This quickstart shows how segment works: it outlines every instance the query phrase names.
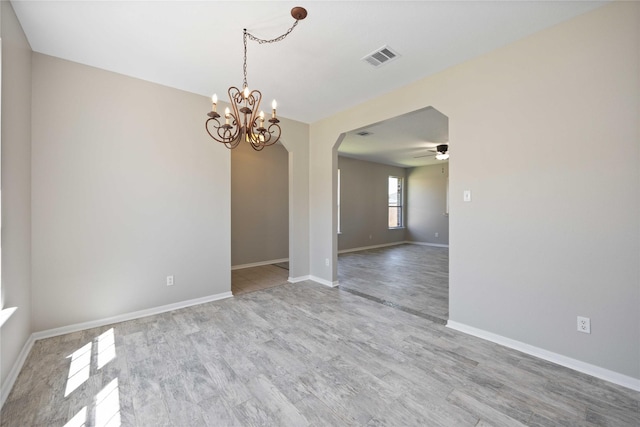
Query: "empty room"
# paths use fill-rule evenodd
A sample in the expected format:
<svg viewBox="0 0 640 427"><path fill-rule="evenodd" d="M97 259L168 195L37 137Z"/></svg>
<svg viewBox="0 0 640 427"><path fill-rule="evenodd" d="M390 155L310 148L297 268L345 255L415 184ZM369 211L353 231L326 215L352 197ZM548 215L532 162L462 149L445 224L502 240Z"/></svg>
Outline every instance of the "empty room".
<svg viewBox="0 0 640 427"><path fill-rule="evenodd" d="M346 133L338 148L337 211L338 257L338 280L341 290L384 304L444 325L448 319L448 157L448 118L432 106L421 109Z"/></svg>
<svg viewBox="0 0 640 427"><path fill-rule="evenodd" d="M51 1L0 1L1 213L0 426L442 426L640 426L640 3L623 1L411 2Z"/></svg>

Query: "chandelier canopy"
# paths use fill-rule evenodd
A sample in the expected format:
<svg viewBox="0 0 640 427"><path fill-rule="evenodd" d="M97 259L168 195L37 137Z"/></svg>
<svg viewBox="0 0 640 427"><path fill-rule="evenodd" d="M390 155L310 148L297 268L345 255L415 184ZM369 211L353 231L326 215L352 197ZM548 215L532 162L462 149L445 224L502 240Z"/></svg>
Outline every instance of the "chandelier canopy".
<svg viewBox="0 0 640 427"><path fill-rule="evenodd" d="M243 68L244 78L242 91L234 86L227 89L232 110L226 108L224 114L224 124L222 124L220 115L217 111L217 94L212 95L212 110L207 114L208 118L205 123L206 132L215 140L223 144L230 149L236 148L242 140L248 141L253 149L259 151L266 147L274 144L280 139L281 130L276 113L277 103L273 99L271 118L267 120L268 124L265 128L265 117L264 112L259 110L262 99L262 93L258 90L250 90L247 81L247 38L262 44L279 42L288 36L297 25L299 21L305 19L308 11L301 7L294 7L291 11L291 15L295 20L294 24L281 36L268 40L260 39L243 29L244 59Z"/></svg>

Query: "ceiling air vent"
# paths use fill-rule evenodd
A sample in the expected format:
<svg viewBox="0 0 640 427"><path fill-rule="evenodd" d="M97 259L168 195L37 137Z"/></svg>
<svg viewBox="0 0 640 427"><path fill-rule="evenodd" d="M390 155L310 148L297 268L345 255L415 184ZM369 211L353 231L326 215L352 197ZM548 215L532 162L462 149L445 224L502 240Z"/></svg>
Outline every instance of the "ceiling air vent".
<svg viewBox="0 0 640 427"><path fill-rule="evenodd" d="M363 58L362 59L374 67L378 67L382 65L390 62L400 56L399 54L388 46L383 46L383 47L368 55Z"/></svg>
<svg viewBox="0 0 640 427"><path fill-rule="evenodd" d="M357 132L357 135L365 137L366 136L368 136L372 134L371 132L365 131L359 131L361 132Z"/></svg>

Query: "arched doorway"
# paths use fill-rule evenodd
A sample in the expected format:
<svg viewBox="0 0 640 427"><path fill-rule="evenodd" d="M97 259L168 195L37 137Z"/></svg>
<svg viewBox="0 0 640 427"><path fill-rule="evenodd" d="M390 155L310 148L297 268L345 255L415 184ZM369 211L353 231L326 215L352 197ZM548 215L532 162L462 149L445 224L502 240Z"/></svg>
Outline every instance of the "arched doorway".
<svg viewBox="0 0 640 427"><path fill-rule="evenodd" d="M288 278L289 242L289 153L281 143L258 151L253 150L248 144L241 144L231 152L231 237L232 293L236 295L279 285L286 283Z"/></svg>
<svg viewBox="0 0 640 427"><path fill-rule="evenodd" d="M448 319L448 161L435 158L439 151L448 153L448 118L432 106L347 132L336 144L337 156L336 169L336 198L338 233L338 281L341 289L443 323Z"/></svg>

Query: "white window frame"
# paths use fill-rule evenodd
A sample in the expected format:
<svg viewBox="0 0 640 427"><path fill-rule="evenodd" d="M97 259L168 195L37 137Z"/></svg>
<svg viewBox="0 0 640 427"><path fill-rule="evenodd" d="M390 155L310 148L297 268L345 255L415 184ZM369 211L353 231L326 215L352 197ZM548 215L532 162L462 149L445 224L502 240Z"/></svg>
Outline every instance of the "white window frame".
<svg viewBox="0 0 640 427"><path fill-rule="evenodd" d="M404 178L402 177L390 175L387 182L389 188L391 185L391 180L393 179L397 180L397 191L396 193L397 197L396 204L392 205L390 200L388 198L388 229L399 229L404 228L404 213L405 209L404 190ZM392 227L390 223L391 217L391 208L395 208L396 212L396 225Z"/></svg>

